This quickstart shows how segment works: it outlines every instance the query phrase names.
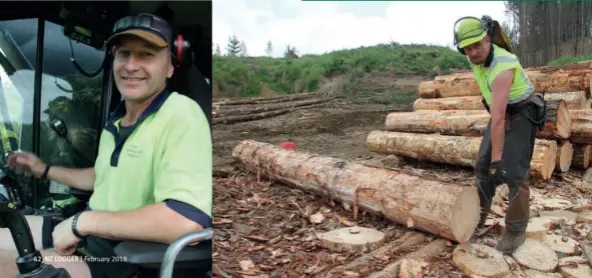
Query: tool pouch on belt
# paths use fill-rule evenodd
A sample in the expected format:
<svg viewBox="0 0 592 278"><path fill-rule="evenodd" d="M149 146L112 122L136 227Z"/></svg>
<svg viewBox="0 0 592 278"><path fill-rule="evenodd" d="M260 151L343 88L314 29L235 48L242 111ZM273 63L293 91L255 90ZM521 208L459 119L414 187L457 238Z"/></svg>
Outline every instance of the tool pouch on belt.
<svg viewBox="0 0 592 278"><path fill-rule="evenodd" d="M531 99L530 103L531 102L535 108L534 115L534 119L531 117L529 117L530 120L537 125L538 130L541 131L544 129L546 121L547 115L547 101L544 100L543 96L539 94L535 94Z"/></svg>

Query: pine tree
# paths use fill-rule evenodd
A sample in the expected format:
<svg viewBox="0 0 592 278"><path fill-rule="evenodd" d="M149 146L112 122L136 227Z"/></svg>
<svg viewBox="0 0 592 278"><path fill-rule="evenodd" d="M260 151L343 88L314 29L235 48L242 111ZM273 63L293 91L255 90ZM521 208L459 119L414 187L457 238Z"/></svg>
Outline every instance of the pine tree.
<svg viewBox="0 0 592 278"><path fill-rule="evenodd" d="M221 55L221 50L219 44L216 44L216 49L214 55L217 56L221 56L222 54Z"/></svg>
<svg viewBox="0 0 592 278"><path fill-rule="evenodd" d="M268 57L269 56L271 57L273 53L273 50L271 41L268 41L267 46L265 51Z"/></svg>
<svg viewBox="0 0 592 278"><path fill-rule="evenodd" d="M241 48L241 44L239 40L237 39L236 35L233 35L233 36L229 38L229 40L228 44L226 48L227 52L227 56L238 56L239 53L240 55Z"/></svg>
<svg viewBox="0 0 592 278"><path fill-rule="evenodd" d="M240 50L240 56L244 57L248 56L247 52L247 48L245 42L243 41L241 41Z"/></svg>

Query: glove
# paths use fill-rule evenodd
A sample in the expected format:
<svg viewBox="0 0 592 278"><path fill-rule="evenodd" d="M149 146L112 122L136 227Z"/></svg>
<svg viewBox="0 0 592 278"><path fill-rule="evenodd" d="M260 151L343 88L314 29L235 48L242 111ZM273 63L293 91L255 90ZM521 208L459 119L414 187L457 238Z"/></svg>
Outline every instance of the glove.
<svg viewBox="0 0 592 278"><path fill-rule="evenodd" d="M494 185L500 185L504 183L505 183L505 173L506 172L501 169L501 161L492 161L490 164L490 178Z"/></svg>

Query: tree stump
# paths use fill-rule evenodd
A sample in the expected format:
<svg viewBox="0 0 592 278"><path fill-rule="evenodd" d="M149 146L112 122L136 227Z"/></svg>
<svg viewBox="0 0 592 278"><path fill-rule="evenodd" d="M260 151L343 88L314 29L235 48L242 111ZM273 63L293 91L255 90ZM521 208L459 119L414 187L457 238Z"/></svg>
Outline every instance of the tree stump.
<svg viewBox="0 0 592 278"><path fill-rule="evenodd" d="M519 264L528 268L537 270L545 272L551 272L557 267L558 263L558 257L554 250L540 241L529 238L527 238L525 242L512 254L513 257Z"/></svg>
<svg viewBox="0 0 592 278"><path fill-rule="evenodd" d="M363 252L372 251L380 247L384 242L385 238L385 234L377 230L361 227L346 227L327 232L321 235L322 245L323 247L336 252Z"/></svg>
<svg viewBox="0 0 592 278"><path fill-rule="evenodd" d="M509 265L504 258L502 253L488 246L468 243L463 243L456 247L453 252L453 262L465 275L477 275L489 277L503 277L510 273Z"/></svg>

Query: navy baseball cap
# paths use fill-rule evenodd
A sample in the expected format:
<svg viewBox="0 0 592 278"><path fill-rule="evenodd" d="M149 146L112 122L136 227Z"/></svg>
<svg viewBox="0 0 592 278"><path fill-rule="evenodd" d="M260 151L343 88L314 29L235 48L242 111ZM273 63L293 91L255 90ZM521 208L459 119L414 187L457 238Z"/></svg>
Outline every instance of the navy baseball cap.
<svg viewBox="0 0 592 278"><path fill-rule="evenodd" d="M117 43L122 36L127 35L133 35L139 37L160 48L168 47L172 41L172 29L168 22L162 18L151 14L143 13L137 15L124 17L115 23L111 37L107 40L106 45L108 47L112 46Z"/></svg>

